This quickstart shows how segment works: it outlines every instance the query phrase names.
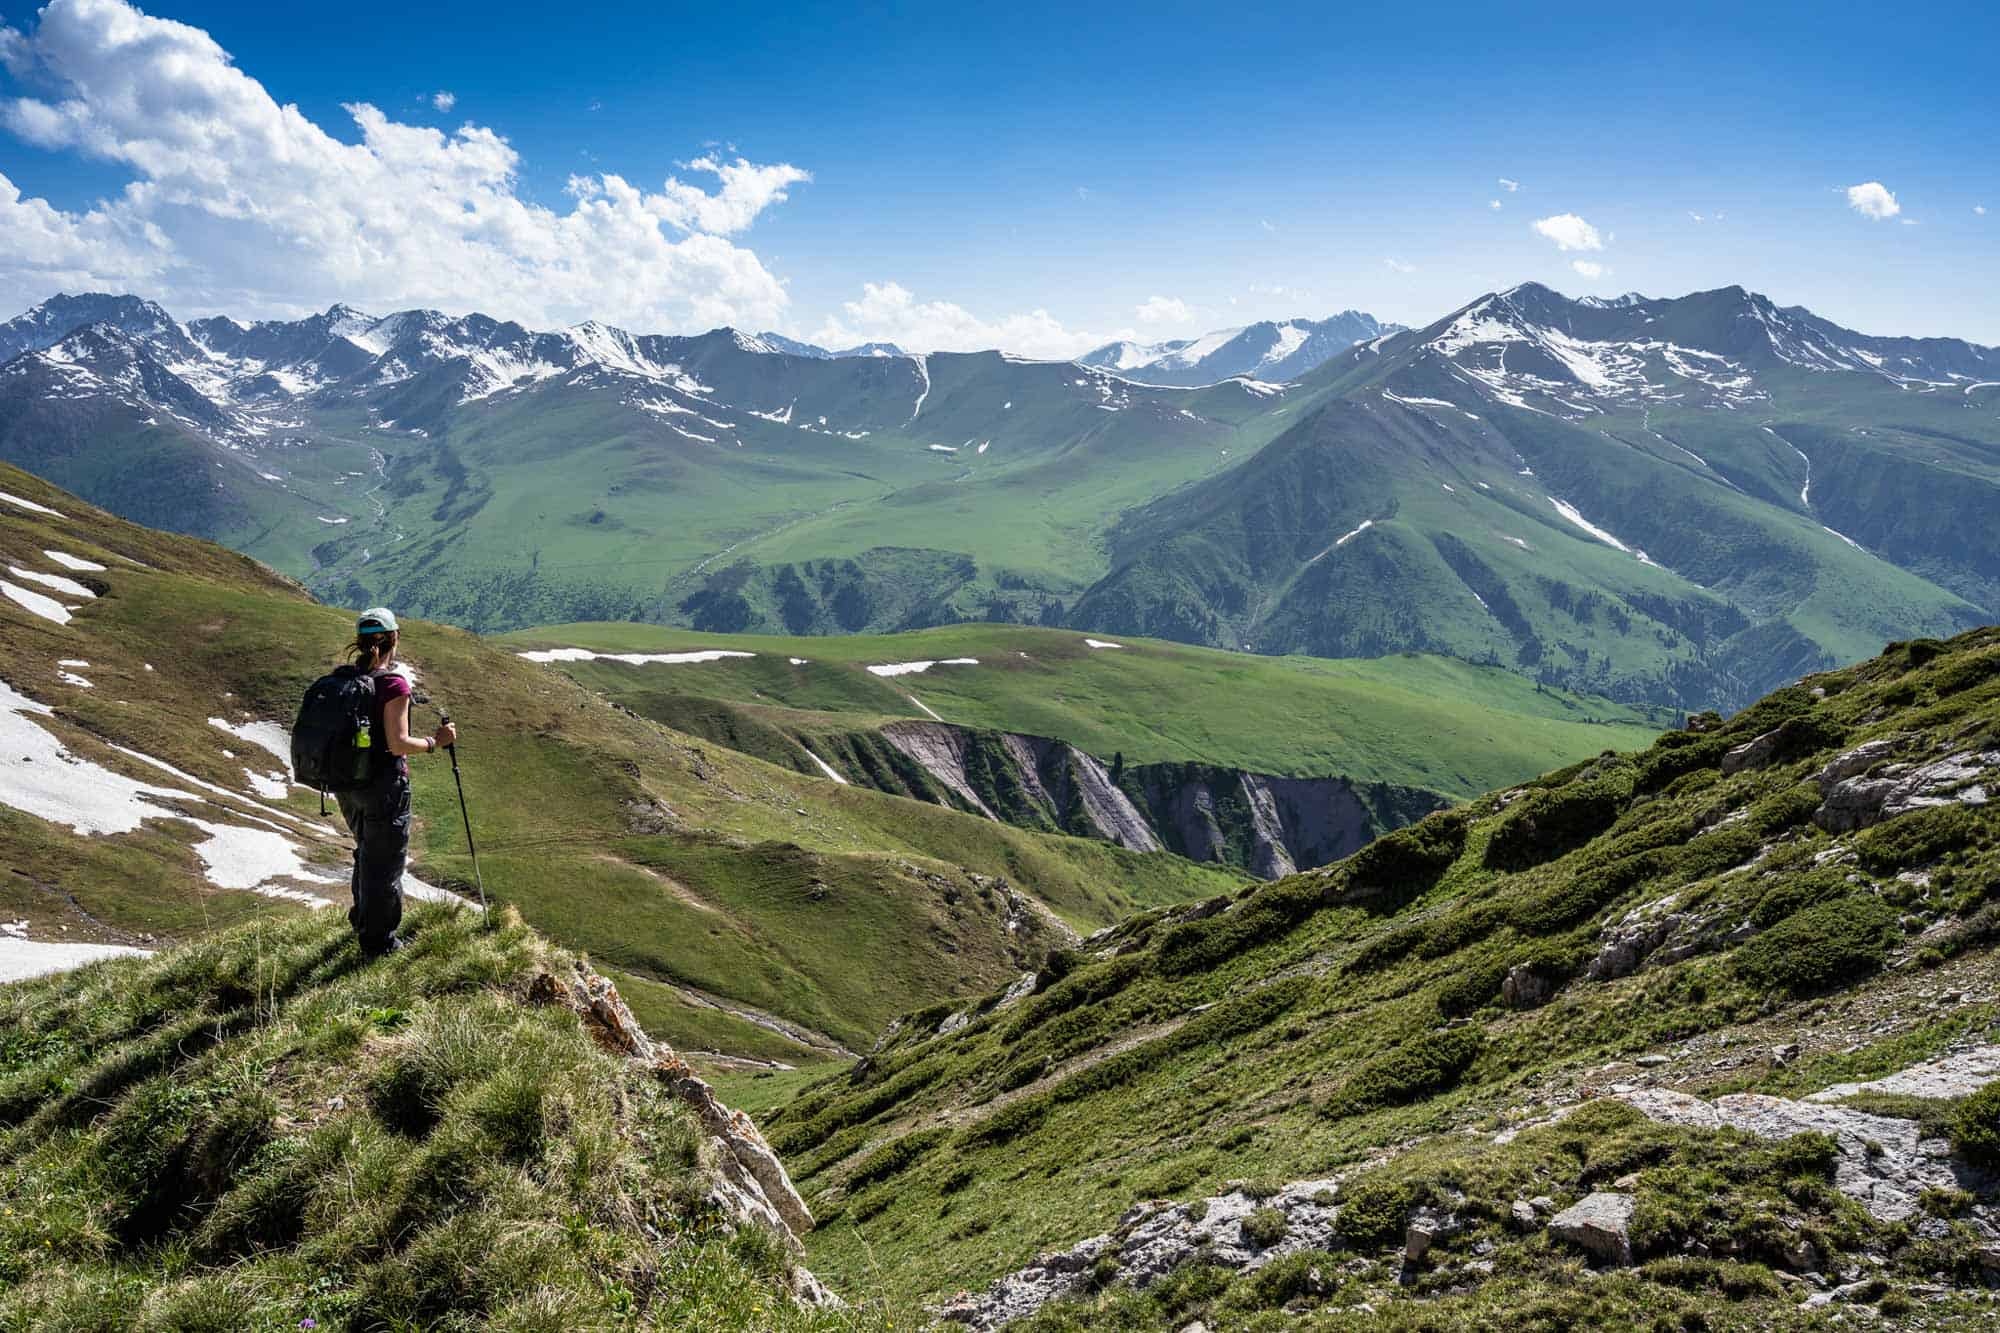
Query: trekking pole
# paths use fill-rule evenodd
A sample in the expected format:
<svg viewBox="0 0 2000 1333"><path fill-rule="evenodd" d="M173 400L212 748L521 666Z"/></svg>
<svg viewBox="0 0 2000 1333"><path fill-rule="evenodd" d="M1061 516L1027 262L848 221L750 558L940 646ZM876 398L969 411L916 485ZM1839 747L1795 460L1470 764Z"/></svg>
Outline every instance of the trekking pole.
<svg viewBox="0 0 2000 1333"><path fill-rule="evenodd" d="M475 844L463 787L461 772L454 745L446 747L446 752L450 755L453 774L468 842L468 850L475 876L475 881L480 901L483 924L490 926L490 913L483 887L483 878L479 869ZM449 714L439 710L442 723L450 724Z"/></svg>

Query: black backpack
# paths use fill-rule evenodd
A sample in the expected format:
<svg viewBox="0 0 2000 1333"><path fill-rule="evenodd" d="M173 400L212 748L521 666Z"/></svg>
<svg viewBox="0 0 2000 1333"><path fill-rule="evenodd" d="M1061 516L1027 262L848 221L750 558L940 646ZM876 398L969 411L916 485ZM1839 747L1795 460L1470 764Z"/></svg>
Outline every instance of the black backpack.
<svg viewBox="0 0 2000 1333"><path fill-rule="evenodd" d="M369 787L379 771L378 755L385 754L385 738L371 735L376 701L376 676L346 665L314 682L305 695L292 732L292 765L298 781L324 793L354 791Z"/></svg>

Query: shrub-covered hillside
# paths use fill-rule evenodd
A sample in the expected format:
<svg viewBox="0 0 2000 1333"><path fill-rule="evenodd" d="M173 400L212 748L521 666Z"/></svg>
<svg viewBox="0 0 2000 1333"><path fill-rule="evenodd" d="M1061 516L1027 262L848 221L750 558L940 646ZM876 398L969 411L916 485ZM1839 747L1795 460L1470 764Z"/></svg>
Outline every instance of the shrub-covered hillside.
<svg viewBox="0 0 2000 1333"><path fill-rule="evenodd" d="M812 1257L838 1278L879 1272L902 1293L938 1302L1089 1237L1103 1237L1017 1279L1013 1306L972 1298L951 1308L977 1327L1042 1307L1036 1327L1259 1327L1280 1308L1345 1327L1366 1302L1389 1327L1760 1325L1839 1302L1986 1310L1971 1290L2000 1263L1990 1178L1993 1100L1964 1094L1999 1075L2000 819L2000 629L1894 645L1876 659L1784 688L1726 722L1709 714L1636 754L1608 754L1422 821L1334 866L1190 907L1160 909L1098 934L1018 988L963 1011L914 1014L849 1074L820 1080L763 1122L821 1218ZM1551 1221L1601 1191L1624 1242L1597 1255ZM1943 1056L1945 1064L1876 1089L1861 1084ZM1184 1201L1180 1213L1128 1209L1154 1199Z"/></svg>
<svg viewBox="0 0 2000 1333"><path fill-rule="evenodd" d="M603 1048L604 1027L556 998L578 966L510 916L489 932L470 911L422 907L398 956L367 964L333 913L246 924L149 959L116 961L0 990L0 1330L489 1329L839 1329L876 1327L876 1317L808 1307L792 1295L812 1281L794 1270L789 1233L734 1220L718 1203L724 1150L675 1091L674 1063L650 1065Z"/></svg>

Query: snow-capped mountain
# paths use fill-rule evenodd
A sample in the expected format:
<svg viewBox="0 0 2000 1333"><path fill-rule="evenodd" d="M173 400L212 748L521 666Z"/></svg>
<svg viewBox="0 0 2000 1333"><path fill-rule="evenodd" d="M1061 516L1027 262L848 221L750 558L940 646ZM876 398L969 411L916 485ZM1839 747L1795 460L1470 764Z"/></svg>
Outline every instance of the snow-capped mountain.
<svg viewBox="0 0 2000 1333"><path fill-rule="evenodd" d="M891 342L867 342L843 349L833 350L768 331L756 335L757 340L766 345L772 351L815 359L828 360L855 357L875 357L908 356L908 352Z"/></svg>
<svg viewBox="0 0 2000 1333"><path fill-rule="evenodd" d="M52 346L77 329L93 324L102 324L160 345L171 359L181 360L200 354L186 332L161 306L135 296L94 293L71 296L62 293L0 325L0 366L26 351L40 350Z"/></svg>
<svg viewBox="0 0 2000 1333"><path fill-rule="evenodd" d="M1847 372L1880 378L1912 390L1968 390L2000 382L2000 352L1958 340L1875 337L1845 329L1800 307L1780 307L1764 296L1736 286L1667 300L1631 294L1612 300L1573 300L1533 282L1481 298L1423 330L1360 344L1349 355L1354 361L1409 359L1384 385L1392 391L1416 386L1449 393L1452 384L1503 404L1574 418L1602 413L1620 404L1747 408L1772 401L1776 377Z"/></svg>
<svg viewBox="0 0 2000 1333"><path fill-rule="evenodd" d="M1169 385L1202 385L1243 375L1267 382L1283 382L1298 378L1350 346L1402 328L1378 322L1372 315L1349 310L1322 320L1269 321L1211 332L1193 339L1144 344L1125 341L1105 345L1077 359L1080 365L1111 370L1142 382Z"/></svg>

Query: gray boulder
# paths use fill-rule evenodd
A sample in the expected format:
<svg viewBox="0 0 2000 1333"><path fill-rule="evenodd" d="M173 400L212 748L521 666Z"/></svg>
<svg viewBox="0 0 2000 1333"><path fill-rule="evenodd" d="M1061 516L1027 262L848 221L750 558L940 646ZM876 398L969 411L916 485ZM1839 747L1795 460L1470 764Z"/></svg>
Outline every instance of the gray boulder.
<svg viewBox="0 0 2000 1333"><path fill-rule="evenodd" d="M1551 1234L1586 1251L1602 1261L1628 1267L1633 1261L1630 1225L1636 1209L1636 1201L1630 1194L1599 1190L1554 1217L1549 1224Z"/></svg>

